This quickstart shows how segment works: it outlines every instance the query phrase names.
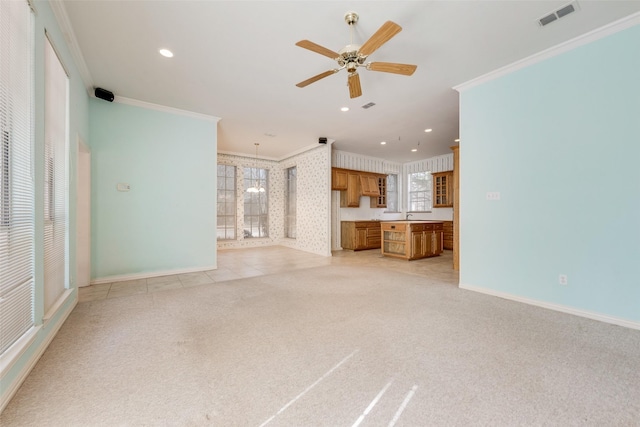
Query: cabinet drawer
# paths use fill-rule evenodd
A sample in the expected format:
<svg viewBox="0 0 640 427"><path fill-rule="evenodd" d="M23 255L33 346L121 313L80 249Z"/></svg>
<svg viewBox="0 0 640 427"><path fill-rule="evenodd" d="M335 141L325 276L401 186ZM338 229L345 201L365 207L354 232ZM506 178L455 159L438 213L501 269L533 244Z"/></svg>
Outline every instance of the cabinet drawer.
<svg viewBox="0 0 640 427"><path fill-rule="evenodd" d="M375 228L379 228L380 224L380 222L374 221L358 221L356 222L355 223L355 227L358 228L367 228L367 229L371 228L371 229Z"/></svg>
<svg viewBox="0 0 640 427"><path fill-rule="evenodd" d="M383 223L380 228L384 231L399 231L403 232L406 231L406 224L385 224Z"/></svg>
<svg viewBox="0 0 640 427"><path fill-rule="evenodd" d="M381 245L381 240L380 236L376 237L367 237L366 242L367 247L370 248L379 248Z"/></svg>
<svg viewBox="0 0 640 427"><path fill-rule="evenodd" d="M434 230L439 231L443 230L443 224L441 223L436 223L438 224L433 224L434 227L433 228Z"/></svg>
<svg viewBox="0 0 640 427"><path fill-rule="evenodd" d="M425 230L427 225L428 224L412 224L410 225L412 233L413 232L420 232Z"/></svg>
<svg viewBox="0 0 640 427"><path fill-rule="evenodd" d="M367 236L370 237L375 237L380 238L381 234L381 229L379 225L378 227L374 228L368 228L367 231Z"/></svg>

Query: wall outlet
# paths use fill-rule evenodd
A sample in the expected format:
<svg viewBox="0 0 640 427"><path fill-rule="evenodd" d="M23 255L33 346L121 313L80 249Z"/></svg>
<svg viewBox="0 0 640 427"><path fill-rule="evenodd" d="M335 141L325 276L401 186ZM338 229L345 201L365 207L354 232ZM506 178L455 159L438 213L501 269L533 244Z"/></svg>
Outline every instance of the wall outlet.
<svg viewBox="0 0 640 427"><path fill-rule="evenodd" d="M492 200L490 201L500 200L500 192L487 192L486 195L486 200Z"/></svg>
<svg viewBox="0 0 640 427"><path fill-rule="evenodd" d="M560 274L558 280L559 284L562 285L568 285L568 279L567 275L563 274Z"/></svg>

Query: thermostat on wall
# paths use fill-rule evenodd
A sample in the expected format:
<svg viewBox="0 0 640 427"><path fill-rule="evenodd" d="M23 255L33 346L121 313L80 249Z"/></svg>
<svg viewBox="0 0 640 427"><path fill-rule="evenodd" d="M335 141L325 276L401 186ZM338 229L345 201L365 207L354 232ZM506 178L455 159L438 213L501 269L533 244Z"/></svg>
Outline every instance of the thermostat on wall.
<svg viewBox="0 0 640 427"><path fill-rule="evenodd" d="M126 183L118 183L117 186L117 190L121 192L125 192L130 191L130 185Z"/></svg>

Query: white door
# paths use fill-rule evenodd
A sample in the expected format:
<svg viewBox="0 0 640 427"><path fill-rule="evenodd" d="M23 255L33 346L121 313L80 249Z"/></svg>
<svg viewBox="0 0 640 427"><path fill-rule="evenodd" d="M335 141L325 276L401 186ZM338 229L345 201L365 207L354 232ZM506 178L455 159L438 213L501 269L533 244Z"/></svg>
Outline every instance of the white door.
<svg viewBox="0 0 640 427"><path fill-rule="evenodd" d="M91 274L91 167L91 155L90 150L86 144L78 137L77 180L77 194L76 217L77 234L76 251L76 278L78 287L87 286L90 284Z"/></svg>

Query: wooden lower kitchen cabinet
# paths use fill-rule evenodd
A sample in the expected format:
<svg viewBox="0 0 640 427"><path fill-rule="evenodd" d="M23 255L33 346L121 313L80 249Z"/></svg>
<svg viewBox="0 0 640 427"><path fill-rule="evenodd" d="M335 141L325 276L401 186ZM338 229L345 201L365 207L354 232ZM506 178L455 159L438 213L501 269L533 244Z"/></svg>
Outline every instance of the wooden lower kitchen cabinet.
<svg viewBox="0 0 640 427"><path fill-rule="evenodd" d="M370 249L379 249L381 246L381 232L380 221L361 221L341 221L341 245L343 249L348 249L356 251Z"/></svg>
<svg viewBox="0 0 640 427"><path fill-rule="evenodd" d="M381 223L382 239L381 251L383 255L411 260L441 255L443 248L443 221L386 221Z"/></svg>
<svg viewBox="0 0 640 427"><path fill-rule="evenodd" d="M443 221L443 248L448 250L452 250L453 248L454 233L453 228L453 221Z"/></svg>

